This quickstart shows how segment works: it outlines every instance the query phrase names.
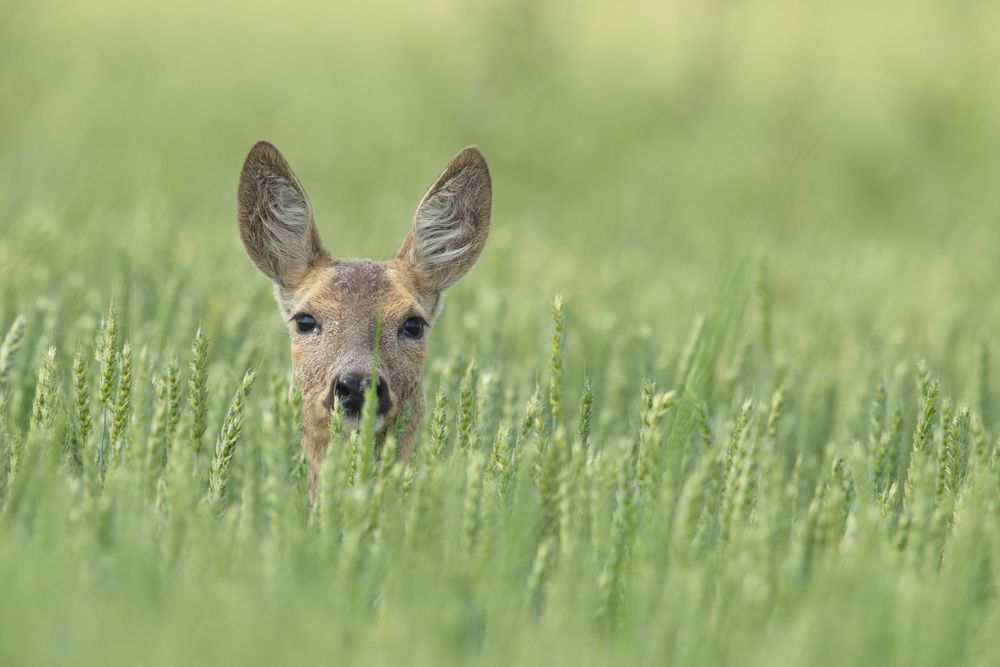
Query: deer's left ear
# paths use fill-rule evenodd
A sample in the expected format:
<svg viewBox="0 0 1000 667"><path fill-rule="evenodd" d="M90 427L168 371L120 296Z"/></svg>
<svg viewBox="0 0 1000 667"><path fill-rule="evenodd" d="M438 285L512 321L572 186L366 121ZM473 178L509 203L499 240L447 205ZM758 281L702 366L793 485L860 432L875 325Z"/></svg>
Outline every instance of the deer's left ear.
<svg viewBox="0 0 1000 667"><path fill-rule="evenodd" d="M439 292L451 286L467 273L478 258L485 244L489 230L492 195L491 179L486 160L478 148L468 147L456 155L424 196L417 208L412 226L396 256L408 262L431 287Z"/></svg>

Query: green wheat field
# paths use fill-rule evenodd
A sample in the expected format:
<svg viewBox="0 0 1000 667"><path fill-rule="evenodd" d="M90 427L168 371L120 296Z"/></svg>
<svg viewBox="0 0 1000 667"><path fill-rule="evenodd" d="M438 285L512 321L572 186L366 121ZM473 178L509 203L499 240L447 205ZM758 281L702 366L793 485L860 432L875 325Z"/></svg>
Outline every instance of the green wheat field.
<svg viewBox="0 0 1000 667"><path fill-rule="evenodd" d="M0 665L984 665L997 665L1000 644L1000 4L938 1L536 2L306 3L3 0L0 17ZM453 289L428 339L427 410L413 462L403 466L337 421L315 504L298 444L300 399L290 385L288 337L266 281L246 259L236 229L236 183L246 150L263 137L279 146L309 192L325 244L336 256L386 258L395 253L422 193L460 147L478 144L490 162L495 190L491 237L476 268Z"/></svg>

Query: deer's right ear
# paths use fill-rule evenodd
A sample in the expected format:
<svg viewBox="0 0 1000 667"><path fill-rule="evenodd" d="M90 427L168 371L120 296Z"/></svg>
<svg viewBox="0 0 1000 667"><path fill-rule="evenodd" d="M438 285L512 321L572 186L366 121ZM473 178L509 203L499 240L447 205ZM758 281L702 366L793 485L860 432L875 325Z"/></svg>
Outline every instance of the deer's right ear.
<svg viewBox="0 0 1000 667"><path fill-rule="evenodd" d="M302 186L277 148L265 141L260 141L251 148L242 168L238 190L238 221L241 239L249 257L258 268L281 288L290 289L299 285L313 265L321 258L327 255L321 243L313 218L312 208Z"/></svg>

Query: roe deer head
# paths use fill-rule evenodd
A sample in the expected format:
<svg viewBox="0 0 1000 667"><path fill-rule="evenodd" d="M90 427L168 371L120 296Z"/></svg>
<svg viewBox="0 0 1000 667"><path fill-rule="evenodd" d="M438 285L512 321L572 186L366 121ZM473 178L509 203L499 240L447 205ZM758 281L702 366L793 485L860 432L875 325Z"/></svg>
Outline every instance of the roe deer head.
<svg viewBox="0 0 1000 667"><path fill-rule="evenodd" d="M252 262L274 283L274 293L290 336L293 374L303 396L303 448L309 463L312 492L328 445L330 411L335 402L341 405L350 426L358 423L368 383L376 383L376 442L380 442L402 412L410 415L399 441L399 458L409 457L424 408L422 378L427 332L441 310L443 292L467 273L479 256L488 236L492 194L490 173L483 154L475 147L466 148L455 156L419 202L411 226L394 257L384 261L334 258L322 245L306 193L282 155L272 144L262 141L252 147L243 165L238 188L238 224L243 245ZM375 359L376 330L379 334L377 366Z"/></svg>

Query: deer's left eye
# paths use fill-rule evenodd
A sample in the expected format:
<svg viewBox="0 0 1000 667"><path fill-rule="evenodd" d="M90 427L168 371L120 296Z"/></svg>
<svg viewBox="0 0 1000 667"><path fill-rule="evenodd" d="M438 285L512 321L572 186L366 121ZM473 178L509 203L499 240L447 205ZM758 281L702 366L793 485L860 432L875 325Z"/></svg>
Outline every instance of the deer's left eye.
<svg viewBox="0 0 1000 667"><path fill-rule="evenodd" d="M422 338L426 326L426 322L421 318L417 317L409 317L403 324L401 328L401 333L404 337L412 339L418 339Z"/></svg>
<svg viewBox="0 0 1000 667"><path fill-rule="evenodd" d="M301 333L306 333L313 332L317 327L317 322L313 316L303 313L299 313L293 318L297 326L297 330Z"/></svg>

